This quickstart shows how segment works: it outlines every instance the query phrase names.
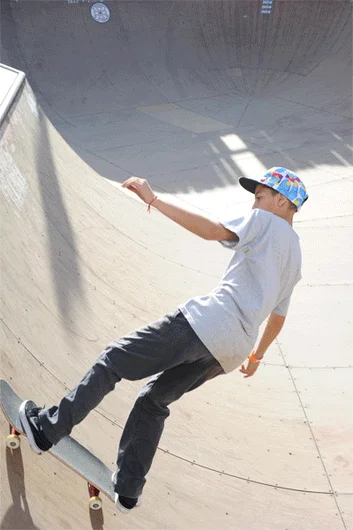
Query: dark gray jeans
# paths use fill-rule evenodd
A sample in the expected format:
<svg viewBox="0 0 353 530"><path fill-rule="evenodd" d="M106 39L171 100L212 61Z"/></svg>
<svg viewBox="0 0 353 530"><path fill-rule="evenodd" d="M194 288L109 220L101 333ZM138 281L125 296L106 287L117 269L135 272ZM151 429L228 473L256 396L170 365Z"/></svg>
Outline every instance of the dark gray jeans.
<svg viewBox="0 0 353 530"><path fill-rule="evenodd" d="M177 400L185 393L195 389L207 381L223 373L221 366L197 336L180 310L177 310L143 328L113 342L106 348L78 385L60 401L58 406L49 407L41 411L39 422L46 437L54 444L58 443L62 438L70 434L74 426L81 422L93 408L99 404L106 394L113 390L116 383L122 379L137 380L153 376L141 390L124 428L120 442L117 460L118 475L115 489L117 493L129 497L136 497L140 496L163 430L165 420L170 414L168 407L171 403Z"/></svg>

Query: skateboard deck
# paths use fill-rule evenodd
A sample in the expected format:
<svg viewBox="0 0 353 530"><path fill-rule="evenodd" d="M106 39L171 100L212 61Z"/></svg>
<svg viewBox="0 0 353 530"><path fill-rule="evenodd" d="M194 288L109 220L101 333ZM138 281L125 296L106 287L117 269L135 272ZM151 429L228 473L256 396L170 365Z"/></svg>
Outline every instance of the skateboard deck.
<svg viewBox="0 0 353 530"><path fill-rule="evenodd" d="M51 448L48 452L88 482L89 492L90 496L89 505L90 509L95 510L101 509L102 505L102 501L99 496L100 491L113 501L115 495L112 482L111 481L112 471L87 449L74 439L69 436L63 439L56 445ZM18 412L22 400L5 380L0 379L0 405L5 416L10 425L10 434L7 439L7 447L14 450L20 447L20 435L24 435Z"/></svg>

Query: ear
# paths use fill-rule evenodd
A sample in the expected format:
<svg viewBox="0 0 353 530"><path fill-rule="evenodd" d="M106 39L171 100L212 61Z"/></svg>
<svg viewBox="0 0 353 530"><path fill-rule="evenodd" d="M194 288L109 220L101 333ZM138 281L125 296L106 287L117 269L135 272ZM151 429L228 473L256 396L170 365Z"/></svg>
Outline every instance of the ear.
<svg viewBox="0 0 353 530"><path fill-rule="evenodd" d="M290 202L285 196L280 193L278 193L276 197L277 199L277 206L281 208L284 208L282 207L287 206L288 202Z"/></svg>

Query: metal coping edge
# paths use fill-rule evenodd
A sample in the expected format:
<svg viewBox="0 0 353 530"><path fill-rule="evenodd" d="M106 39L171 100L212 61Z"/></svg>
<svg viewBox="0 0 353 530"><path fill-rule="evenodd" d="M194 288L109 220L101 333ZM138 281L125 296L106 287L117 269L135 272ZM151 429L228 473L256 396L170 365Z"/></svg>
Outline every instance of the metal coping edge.
<svg viewBox="0 0 353 530"><path fill-rule="evenodd" d="M10 67L4 64L0 63L0 70L3 69L9 70L17 74L15 79L9 86L9 88L4 98L0 103L0 126L2 125L11 107L13 102L17 95L26 77L25 73Z"/></svg>

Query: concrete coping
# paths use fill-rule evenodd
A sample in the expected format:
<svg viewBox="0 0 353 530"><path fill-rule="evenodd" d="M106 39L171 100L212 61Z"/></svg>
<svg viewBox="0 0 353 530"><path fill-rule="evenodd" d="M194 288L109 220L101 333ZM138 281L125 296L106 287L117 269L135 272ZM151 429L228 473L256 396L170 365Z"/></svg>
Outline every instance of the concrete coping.
<svg viewBox="0 0 353 530"><path fill-rule="evenodd" d="M8 66L0 63L0 126L7 115L12 103L16 96L24 81L25 77L26 77L24 73Z"/></svg>

